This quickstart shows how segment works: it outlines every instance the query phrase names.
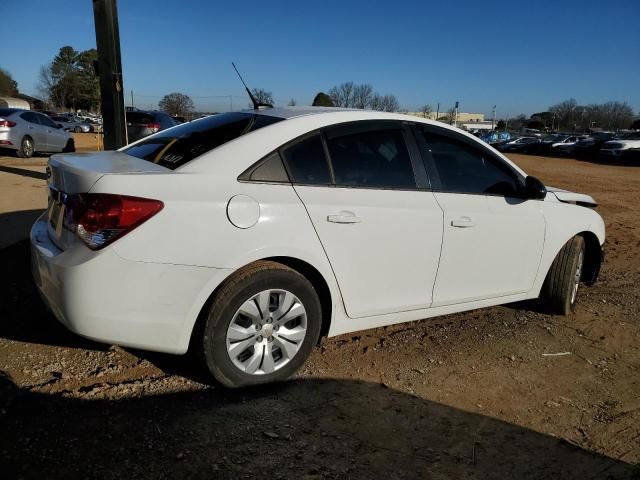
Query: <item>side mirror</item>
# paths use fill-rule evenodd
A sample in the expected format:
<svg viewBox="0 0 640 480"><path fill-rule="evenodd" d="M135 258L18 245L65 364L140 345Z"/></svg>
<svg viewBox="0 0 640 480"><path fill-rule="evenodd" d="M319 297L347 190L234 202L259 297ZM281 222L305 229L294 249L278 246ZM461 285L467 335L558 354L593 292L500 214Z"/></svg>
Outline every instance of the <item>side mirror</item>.
<svg viewBox="0 0 640 480"><path fill-rule="evenodd" d="M546 197L547 191L545 186L538 178L531 176L527 176L525 180L524 193L526 198L530 199L541 200Z"/></svg>

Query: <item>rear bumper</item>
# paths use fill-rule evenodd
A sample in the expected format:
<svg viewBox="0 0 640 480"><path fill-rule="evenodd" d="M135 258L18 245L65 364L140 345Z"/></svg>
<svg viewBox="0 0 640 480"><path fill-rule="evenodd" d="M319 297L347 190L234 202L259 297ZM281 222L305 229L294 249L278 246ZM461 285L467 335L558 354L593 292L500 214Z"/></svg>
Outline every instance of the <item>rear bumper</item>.
<svg viewBox="0 0 640 480"><path fill-rule="evenodd" d="M95 253L81 245L62 251L49 239L45 215L33 225L31 232L31 254L33 278L45 302L59 321L72 331L80 335L100 342L156 351L178 354L187 352L191 332L200 310L212 291L229 274L230 270L178 265L138 262L122 259L110 248Z"/></svg>

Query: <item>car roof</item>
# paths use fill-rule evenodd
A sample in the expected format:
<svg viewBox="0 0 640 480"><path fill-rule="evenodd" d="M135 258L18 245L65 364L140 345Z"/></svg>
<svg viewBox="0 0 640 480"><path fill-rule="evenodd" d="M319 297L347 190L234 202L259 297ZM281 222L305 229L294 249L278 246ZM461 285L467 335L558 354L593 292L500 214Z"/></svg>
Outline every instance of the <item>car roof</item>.
<svg viewBox="0 0 640 480"><path fill-rule="evenodd" d="M29 111L29 110L17 108L0 108L0 115L5 115L5 116L14 114L14 113L18 112Z"/></svg>
<svg viewBox="0 0 640 480"><path fill-rule="evenodd" d="M309 115L313 115L325 113L342 112L351 112L356 111L356 109L333 107L295 106L290 107L274 107L257 110L250 109L244 110L241 112L277 117L277 118L286 119Z"/></svg>
<svg viewBox="0 0 640 480"><path fill-rule="evenodd" d="M409 122L417 124L425 124L437 127L442 130L454 131L458 134L469 138L474 142L483 142L470 134L455 127L431 119L397 113L355 109L350 109L331 107L277 107L257 110L249 109L229 113L241 113L255 115L263 115L275 117L285 120L256 130L226 143L176 169L182 172L210 171L214 168L218 169L227 162L231 172L239 167L239 162L209 161L212 157L237 159L241 157L253 162L267 153L281 147L285 143L314 130L352 121L386 120ZM500 157L522 175L526 176L525 172L504 155L493 149L496 156ZM247 164L243 168L248 168L251 164Z"/></svg>

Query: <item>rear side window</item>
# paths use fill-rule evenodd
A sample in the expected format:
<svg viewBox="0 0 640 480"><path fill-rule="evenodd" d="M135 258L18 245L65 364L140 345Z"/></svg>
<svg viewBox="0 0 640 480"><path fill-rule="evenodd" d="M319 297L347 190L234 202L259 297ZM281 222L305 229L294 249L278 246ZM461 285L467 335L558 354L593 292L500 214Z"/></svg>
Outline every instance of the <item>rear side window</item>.
<svg viewBox="0 0 640 480"><path fill-rule="evenodd" d="M427 170L431 175L436 190L455 193L486 194L512 196L517 195L520 188L520 184L514 172L510 171L508 167L488 153L463 141L422 129L428 152L424 156Z"/></svg>
<svg viewBox="0 0 640 480"><path fill-rule="evenodd" d="M199 120L180 125L170 130L164 130L141 141L123 150L127 154L162 165L170 169L175 169L204 154L228 142L245 134L282 120L283 119L275 117L245 113L235 112L215 115ZM140 112L127 112L127 118L131 114Z"/></svg>
<svg viewBox="0 0 640 480"><path fill-rule="evenodd" d="M331 177L321 138L318 134L304 140L298 142L284 150L284 156L291 180L295 183L315 185L324 185L331 184Z"/></svg>
<svg viewBox="0 0 640 480"><path fill-rule="evenodd" d="M39 122L43 125L53 128L57 128L57 125L48 117L44 115L37 115Z"/></svg>
<svg viewBox="0 0 640 480"><path fill-rule="evenodd" d="M289 179L279 153L278 152L274 152L255 166L252 167L239 176L239 180L244 181L264 182L275 183L288 183Z"/></svg>
<svg viewBox="0 0 640 480"><path fill-rule="evenodd" d="M409 153L401 129L395 128L368 130L350 133L350 128L346 127L345 132L338 128L327 133L327 144L335 177L335 185L340 186L410 189L416 189L416 183Z"/></svg>

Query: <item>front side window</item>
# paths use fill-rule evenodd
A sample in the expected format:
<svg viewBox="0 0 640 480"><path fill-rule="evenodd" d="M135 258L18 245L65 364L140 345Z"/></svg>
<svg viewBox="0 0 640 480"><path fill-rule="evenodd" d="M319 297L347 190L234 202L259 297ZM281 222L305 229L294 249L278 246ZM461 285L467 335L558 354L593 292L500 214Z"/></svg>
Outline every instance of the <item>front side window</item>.
<svg viewBox="0 0 640 480"><path fill-rule="evenodd" d="M435 190L456 193L483 194L516 196L520 190L521 186L514 172L486 152L469 144L462 140L457 140L448 135L439 134L422 129L422 134L426 143L425 165L432 178L432 184Z"/></svg>
<svg viewBox="0 0 640 480"><path fill-rule="evenodd" d="M318 185L326 185L331 184L331 176L320 135L316 135L300 141L283 150L284 157L291 181L301 184Z"/></svg>
<svg viewBox="0 0 640 480"><path fill-rule="evenodd" d="M48 117L44 115L37 115L38 118L41 124L48 127L54 128L58 128L56 124Z"/></svg>
<svg viewBox="0 0 640 480"><path fill-rule="evenodd" d="M156 163L171 169L175 169L204 154L230 141L250 132L283 120L280 118L257 114L233 112L215 115L199 120L183 124L169 130L164 130L122 150L126 154ZM128 122L132 122L134 115L130 112L126 114Z"/></svg>
<svg viewBox="0 0 640 480"><path fill-rule="evenodd" d="M409 154L401 128L383 128L354 131L352 126L346 126L331 130L327 134L327 144L335 177L336 186L383 188L416 189L416 182Z"/></svg>

